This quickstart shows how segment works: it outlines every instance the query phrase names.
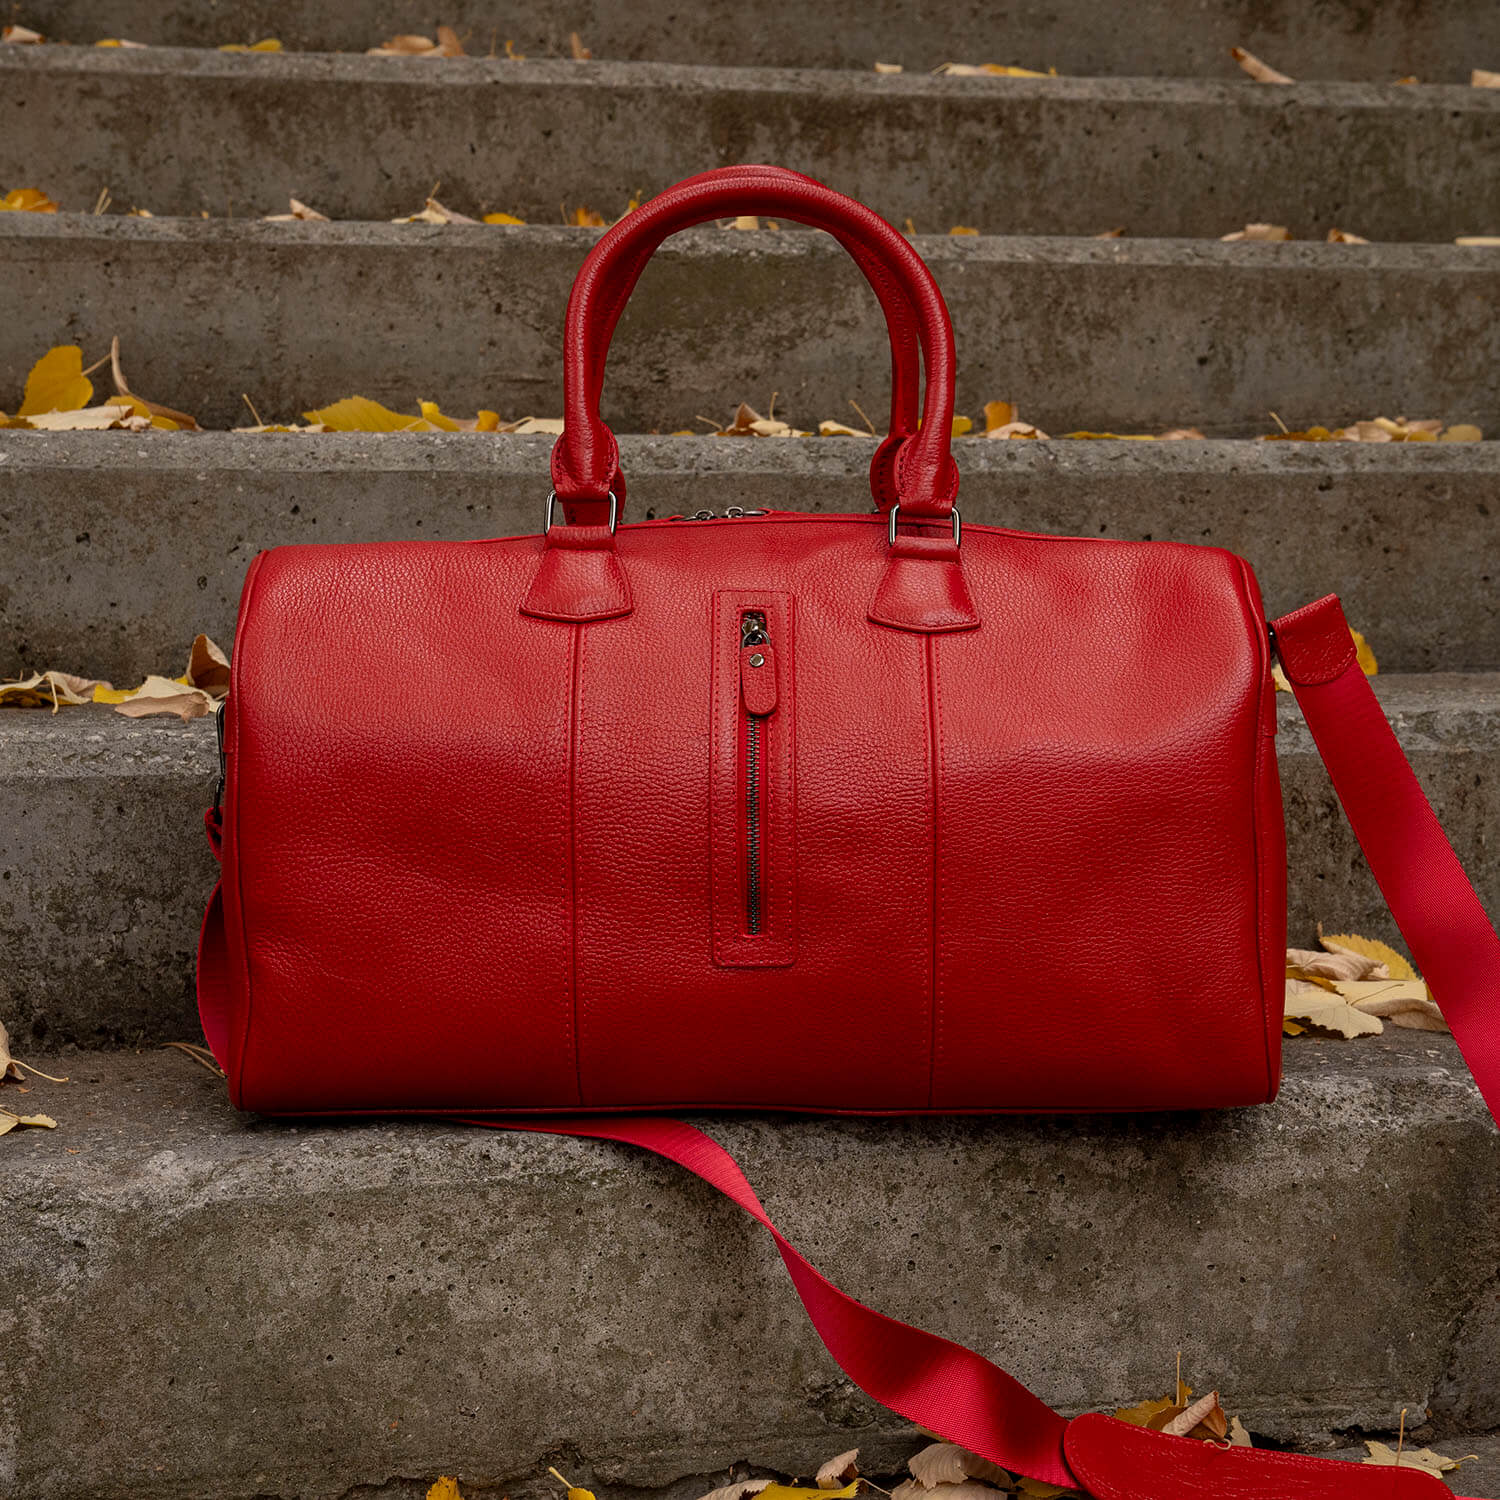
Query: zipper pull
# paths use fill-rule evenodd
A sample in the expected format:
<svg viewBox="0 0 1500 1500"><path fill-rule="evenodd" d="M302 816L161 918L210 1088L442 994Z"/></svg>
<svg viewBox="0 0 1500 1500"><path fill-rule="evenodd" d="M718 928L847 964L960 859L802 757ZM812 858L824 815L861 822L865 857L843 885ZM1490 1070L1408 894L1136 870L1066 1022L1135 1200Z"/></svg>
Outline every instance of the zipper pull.
<svg viewBox="0 0 1500 1500"><path fill-rule="evenodd" d="M755 718L764 718L773 713L777 706L777 680L775 656L766 628L763 615L752 613L743 616L741 623L740 676L742 698L746 712Z"/></svg>

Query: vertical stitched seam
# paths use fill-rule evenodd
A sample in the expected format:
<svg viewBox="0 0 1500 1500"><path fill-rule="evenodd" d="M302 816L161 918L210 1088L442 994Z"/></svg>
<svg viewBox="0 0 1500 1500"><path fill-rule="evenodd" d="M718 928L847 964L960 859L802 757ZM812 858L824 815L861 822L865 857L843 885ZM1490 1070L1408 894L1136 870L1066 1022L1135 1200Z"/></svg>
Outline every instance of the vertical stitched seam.
<svg viewBox="0 0 1500 1500"><path fill-rule="evenodd" d="M929 777L932 813L931 876L931 925L929 1015L929 1075L928 1108L934 1108L939 1028L939 847L939 714L936 672L936 636L929 634L924 637L925 649L926 702L929 740Z"/></svg>
<svg viewBox="0 0 1500 1500"><path fill-rule="evenodd" d="M577 754L579 735L583 625L574 623L570 657L567 792L567 863L569 947L568 952L568 976L569 1006L566 1020L573 1056L577 1102L583 1105L583 1092L580 1035L578 970L577 829L576 791L577 779Z"/></svg>

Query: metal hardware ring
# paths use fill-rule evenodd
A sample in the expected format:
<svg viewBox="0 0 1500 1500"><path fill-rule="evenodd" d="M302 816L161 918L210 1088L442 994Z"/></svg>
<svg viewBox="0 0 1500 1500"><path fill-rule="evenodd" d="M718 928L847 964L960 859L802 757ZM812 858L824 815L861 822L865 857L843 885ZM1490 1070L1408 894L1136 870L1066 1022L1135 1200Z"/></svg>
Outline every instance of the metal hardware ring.
<svg viewBox="0 0 1500 1500"><path fill-rule="evenodd" d="M955 546L961 545L962 524L959 510L956 504L951 508L952 539ZM900 508L899 504L893 504L888 514L889 518L888 541L892 546L896 543L898 520Z"/></svg>
<svg viewBox="0 0 1500 1500"><path fill-rule="evenodd" d="M546 502L543 533L544 537L551 530L554 523L556 500L555 491L549 491ZM618 502L614 491L609 491L608 496L609 505L608 522L609 530L612 535L616 532L618 523Z"/></svg>

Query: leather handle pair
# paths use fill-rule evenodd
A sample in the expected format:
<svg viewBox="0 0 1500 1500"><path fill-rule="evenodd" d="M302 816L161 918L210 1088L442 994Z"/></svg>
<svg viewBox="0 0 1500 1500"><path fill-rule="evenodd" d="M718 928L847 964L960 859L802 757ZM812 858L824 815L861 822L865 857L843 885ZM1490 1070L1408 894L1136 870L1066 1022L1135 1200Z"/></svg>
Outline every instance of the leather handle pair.
<svg viewBox="0 0 1500 1500"><path fill-rule="evenodd" d="M602 237L581 268L569 301L564 342L565 429L553 451L552 485L570 520L598 521L611 491L623 505L623 484L614 437L598 413L609 340L629 295L651 254L668 235L706 220L747 214L779 216L828 231L853 254L879 295L892 339L892 429L872 467L872 486L883 509L898 501L907 517L947 521L957 491L957 474L949 450L956 369L953 335L942 296L924 263L900 233L863 205L801 175L773 167L745 166L706 173L677 185L630 214ZM915 425L918 348L927 374L920 430Z"/></svg>

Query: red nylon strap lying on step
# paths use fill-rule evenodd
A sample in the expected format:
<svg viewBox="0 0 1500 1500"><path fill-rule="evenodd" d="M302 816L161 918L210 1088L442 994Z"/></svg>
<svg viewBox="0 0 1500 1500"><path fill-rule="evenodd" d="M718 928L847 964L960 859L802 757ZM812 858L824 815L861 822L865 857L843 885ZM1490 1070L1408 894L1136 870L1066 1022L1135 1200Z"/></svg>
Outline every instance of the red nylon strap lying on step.
<svg viewBox="0 0 1500 1500"><path fill-rule="evenodd" d="M1344 809L1415 960L1453 1032L1492 1116L1500 1118L1500 941L1440 826L1358 662L1338 600L1330 596L1274 622L1279 655ZM1078 1484L1062 1453L1067 1421L1012 1377L973 1351L880 1314L839 1290L801 1255L773 1225L741 1170L725 1150L693 1126L667 1118L477 1119L476 1124L612 1140L643 1147L682 1165L735 1201L771 1233L817 1332L845 1372L867 1393L897 1413L1014 1472L1055 1484ZM1241 1450L1206 1477L1183 1468L1181 1496L1209 1500L1210 1494L1254 1500L1286 1487L1285 1457L1259 1461ZM1150 1440L1132 1430L1113 1450L1105 1437L1109 1497L1143 1497L1168 1500L1177 1466L1164 1448L1165 1469L1151 1472L1131 1446ZM1369 1470L1306 1459L1297 1475L1328 1500L1373 1492ZM1418 1493L1425 1477L1392 1469L1389 1493Z"/></svg>

